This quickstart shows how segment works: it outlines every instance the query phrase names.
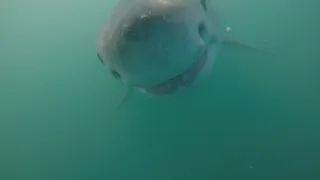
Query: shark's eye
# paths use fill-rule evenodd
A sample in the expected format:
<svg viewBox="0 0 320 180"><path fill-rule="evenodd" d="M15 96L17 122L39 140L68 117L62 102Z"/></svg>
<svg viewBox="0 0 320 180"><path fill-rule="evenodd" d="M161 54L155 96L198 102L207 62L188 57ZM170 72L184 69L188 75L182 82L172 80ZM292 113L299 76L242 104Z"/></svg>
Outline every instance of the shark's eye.
<svg viewBox="0 0 320 180"><path fill-rule="evenodd" d="M199 34L202 39L205 39L206 32L206 28L204 24L205 23L200 23L199 28L198 26L198 30Z"/></svg>
<svg viewBox="0 0 320 180"><path fill-rule="evenodd" d="M98 52L97 54L97 58L104 64L105 64L102 58Z"/></svg>
<svg viewBox="0 0 320 180"><path fill-rule="evenodd" d="M207 28L203 22L201 23L200 23L198 27L198 31L199 35L203 41L207 44L211 44L219 42L218 41L217 36L213 34L209 33L208 32Z"/></svg>
<svg viewBox="0 0 320 180"><path fill-rule="evenodd" d="M204 10L204 11L208 11L207 10L206 0L201 0L201 4Z"/></svg>

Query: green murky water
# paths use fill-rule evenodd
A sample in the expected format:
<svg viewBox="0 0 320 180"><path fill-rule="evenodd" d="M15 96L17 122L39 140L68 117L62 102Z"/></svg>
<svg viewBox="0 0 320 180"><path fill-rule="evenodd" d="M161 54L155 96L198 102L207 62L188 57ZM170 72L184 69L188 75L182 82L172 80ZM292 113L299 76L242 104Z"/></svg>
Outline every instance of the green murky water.
<svg viewBox="0 0 320 180"><path fill-rule="evenodd" d="M97 59L95 45L97 34L114 4L115 0L95 1L1 0L0 5L0 180L63 180L67 179L86 180L125 180L129 179L140 180L216 180L273 180L277 179L306 180L320 178L320 80L320 56L319 45L320 39L319 2L315 0L241 0L216 0L216 5L226 26L231 26L232 30L227 36L255 47L276 53L278 57L272 57L240 47L225 46L216 62L212 76L204 78L185 92L174 96L157 99L151 99L136 93L120 111L115 112L114 107L124 92L123 87L113 79L107 70Z"/></svg>

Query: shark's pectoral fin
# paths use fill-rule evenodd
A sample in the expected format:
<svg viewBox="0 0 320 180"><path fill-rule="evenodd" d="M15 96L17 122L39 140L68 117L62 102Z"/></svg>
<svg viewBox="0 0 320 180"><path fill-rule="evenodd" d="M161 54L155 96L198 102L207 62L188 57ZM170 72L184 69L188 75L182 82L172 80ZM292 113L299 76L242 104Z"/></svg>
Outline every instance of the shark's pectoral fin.
<svg viewBox="0 0 320 180"><path fill-rule="evenodd" d="M269 52L259 49L243 43L235 40L226 39L228 40L223 40L222 43L224 44L238 46L247 48L253 50L257 52L263 53L269 55L276 55L273 53Z"/></svg>
<svg viewBox="0 0 320 180"><path fill-rule="evenodd" d="M130 90L129 88L120 100L121 101L117 104L116 109L118 110L126 103L128 99L132 94L134 91L133 87L132 89L131 87Z"/></svg>

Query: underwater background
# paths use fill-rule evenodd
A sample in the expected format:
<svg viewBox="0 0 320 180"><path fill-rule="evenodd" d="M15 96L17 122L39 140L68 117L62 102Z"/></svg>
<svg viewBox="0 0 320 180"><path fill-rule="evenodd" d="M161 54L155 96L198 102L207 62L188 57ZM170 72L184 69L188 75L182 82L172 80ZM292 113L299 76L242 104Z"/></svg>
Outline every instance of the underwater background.
<svg viewBox="0 0 320 180"><path fill-rule="evenodd" d="M136 92L119 111L114 108L126 89L112 77L108 70L96 57L96 37L115 4L116 0L54 0L0 0L0 180L100 180L104 179L113 180L213 180L276 180L280 179L303 180L320 180L320 174L320 34L320 0L212 0L220 14L224 25L233 28L225 36L275 54L271 56L239 46L223 46L210 76L202 78L184 92L161 98L149 98Z"/></svg>

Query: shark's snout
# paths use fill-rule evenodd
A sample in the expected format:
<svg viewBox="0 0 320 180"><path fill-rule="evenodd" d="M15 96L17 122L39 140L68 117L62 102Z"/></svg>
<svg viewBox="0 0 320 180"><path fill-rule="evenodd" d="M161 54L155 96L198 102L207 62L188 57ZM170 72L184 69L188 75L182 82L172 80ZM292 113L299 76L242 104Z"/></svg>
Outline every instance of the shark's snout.
<svg viewBox="0 0 320 180"><path fill-rule="evenodd" d="M154 27L161 24L163 27L166 24L163 18L164 17L159 16L149 15L142 15L141 17L135 20L130 24L125 26L122 30L121 36L122 36L124 42L129 42L127 43L134 42L145 41L147 40L153 35L154 31Z"/></svg>
<svg viewBox="0 0 320 180"><path fill-rule="evenodd" d="M170 16L166 14L156 15L148 15L143 15L127 24L121 29L121 33L119 33L119 38L118 45L116 46L118 57L118 62L130 77L130 79L145 79L146 86L158 84L159 82L163 82L169 79L188 68L195 60L202 50L202 46L201 41L197 41L198 39L190 35L191 34L195 35L185 22L182 20L174 22L170 21ZM139 85L138 81L136 84Z"/></svg>
<svg viewBox="0 0 320 180"><path fill-rule="evenodd" d="M216 37L213 32L214 28L210 19L207 15L208 8L205 0L133 0L127 1L121 0L115 11L111 16L107 25L98 43L99 55L100 60L106 64L116 76L129 85L135 87L140 87L151 93L159 94L171 92L179 87L188 85L194 81L197 75L205 65L208 55L208 45L216 41Z"/></svg>

